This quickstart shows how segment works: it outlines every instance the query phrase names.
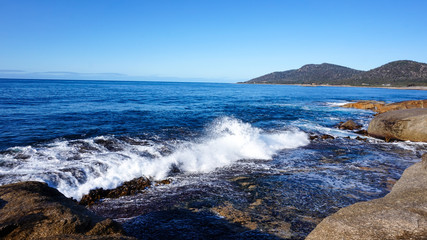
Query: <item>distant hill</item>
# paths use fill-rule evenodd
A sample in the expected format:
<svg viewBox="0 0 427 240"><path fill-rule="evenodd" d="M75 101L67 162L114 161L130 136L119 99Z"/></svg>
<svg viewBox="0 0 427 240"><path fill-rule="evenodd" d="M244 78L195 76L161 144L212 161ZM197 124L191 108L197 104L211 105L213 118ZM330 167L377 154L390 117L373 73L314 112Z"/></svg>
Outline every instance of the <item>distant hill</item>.
<svg viewBox="0 0 427 240"><path fill-rule="evenodd" d="M337 65L325 63L321 64L308 64L298 69L279 72L275 72L252 79L243 83L268 84L314 84L349 85L360 86L364 85L377 86L427 86L427 64L412 61L402 60L388 63L377 68L367 71L361 71Z"/></svg>

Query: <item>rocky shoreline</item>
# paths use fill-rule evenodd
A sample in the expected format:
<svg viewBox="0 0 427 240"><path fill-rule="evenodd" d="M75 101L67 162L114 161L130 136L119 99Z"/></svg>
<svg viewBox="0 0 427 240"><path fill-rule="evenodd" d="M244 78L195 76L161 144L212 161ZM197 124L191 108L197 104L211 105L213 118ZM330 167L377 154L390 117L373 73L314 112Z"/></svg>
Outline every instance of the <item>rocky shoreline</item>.
<svg viewBox="0 0 427 240"><path fill-rule="evenodd" d="M338 212L326 218L307 236L306 240L325 239L393 239L427 239L427 152L422 156L422 161L415 164L405 170L401 177L393 187L391 192L382 198L364 202L357 203L339 210Z"/></svg>
<svg viewBox="0 0 427 240"><path fill-rule="evenodd" d="M121 226L117 223L110 219L106 219L96 215L71 199L66 197L56 189L49 187L46 183L36 182L22 182L0 186L0 238L3 239L72 239L135 239L126 236Z"/></svg>
<svg viewBox="0 0 427 240"><path fill-rule="evenodd" d="M136 239L126 235L121 225L112 220L100 217L71 199L67 198L55 189L48 187L46 183L32 182L23 182L0 186L0 238L11 239ZM320 222L314 230L308 235L307 239L423 239L427 237L427 154L423 154L423 161L408 168L394 186L389 194L382 198L366 202L360 202L342 209L321 221L314 221L314 225ZM255 220L245 212L226 202L221 205L208 207L210 211L202 209L196 211L177 210L154 212L125 224L125 229L135 232L137 237L147 236L150 231L166 238L174 237L172 233L157 231L156 224L149 222L156 218L159 224L177 224L190 233L207 225L213 225L227 230L218 235L230 239L240 238L245 235L262 239L271 239L272 235L267 235L257 230L262 221ZM384 122L384 115L403 116L397 122L409 123L415 121L426 124L427 109L423 109L427 104L427 100L421 100L390 104L386 104L382 102L364 101L353 103L353 107L372 110L379 113L383 109L390 109L376 116L371 123ZM169 184L170 180L153 182L146 178L138 178L127 182L115 189L110 190L96 189L83 197L80 204L90 206L105 198L113 198L140 193L154 185ZM406 140L399 137L381 136L375 135L372 129L364 130L350 119L336 127L367 136L379 137L388 140ZM425 125L409 125L387 123L375 128L380 129L398 129L399 134L413 127L422 136L427 135L422 131ZM273 222L277 232L275 236L289 238L295 237L290 232L290 224L286 222ZM335 137L326 134L321 136L309 136L314 141L331 139ZM263 204L262 199L257 199L249 208L255 208ZM421 111L420 117L415 120L408 119L408 115L416 115ZM219 233L206 231L203 236L209 237ZM267 211L265 216L259 215L263 220L275 213ZM237 182L246 185L245 179L238 178ZM196 224L193 219L201 219ZM413 136L417 134L410 133L406 135ZM356 140L368 140L360 137Z"/></svg>
<svg viewBox="0 0 427 240"><path fill-rule="evenodd" d="M370 123L367 131L367 135L377 138L383 139L387 142L391 140L409 141L418 142L427 142L427 100L416 100L412 101L406 101L388 104L376 101L360 101L343 105L344 108L354 108L367 110L371 110L378 113Z"/></svg>
<svg viewBox="0 0 427 240"><path fill-rule="evenodd" d="M365 202L360 202L341 209L336 213L326 218L307 236L307 240L324 239L405 239L427 239L427 152L423 153L421 162L416 163L405 170L400 179L396 182L391 191L385 197ZM373 101L361 101L342 106L372 110L379 113L370 123L367 131L370 136L384 139L388 141L393 139L427 142L427 109L423 109L427 104L427 100L418 100L389 104Z"/></svg>

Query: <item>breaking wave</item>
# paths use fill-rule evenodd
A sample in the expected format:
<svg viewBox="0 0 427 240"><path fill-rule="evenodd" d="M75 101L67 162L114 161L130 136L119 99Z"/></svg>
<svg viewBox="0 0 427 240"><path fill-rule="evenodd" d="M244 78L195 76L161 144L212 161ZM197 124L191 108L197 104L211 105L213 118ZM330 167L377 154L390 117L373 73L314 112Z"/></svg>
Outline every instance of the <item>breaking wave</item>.
<svg viewBox="0 0 427 240"><path fill-rule="evenodd" d="M208 172L232 164L241 159L257 159L270 160L279 150L300 147L309 144L308 135L300 130L272 132L266 132L232 117L224 117L216 120L207 128L203 137L191 141L179 142L157 142L136 138L105 136L78 140L59 140L41 147L28 146L11 148L0 155L0 184L30 180L43 181L56 188L67 196L78 199L92 189L101 187L108 189L116 187L125 181L144 176L157 180L166 178L173 172L193 173L191 172Z"/></svg>

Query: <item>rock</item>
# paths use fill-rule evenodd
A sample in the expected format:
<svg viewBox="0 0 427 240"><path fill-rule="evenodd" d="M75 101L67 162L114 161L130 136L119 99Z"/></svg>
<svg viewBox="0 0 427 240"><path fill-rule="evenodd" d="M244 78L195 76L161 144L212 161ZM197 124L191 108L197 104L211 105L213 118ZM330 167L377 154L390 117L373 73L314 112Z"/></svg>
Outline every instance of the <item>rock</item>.
<svg viewBox="0 0 427 240"><path fill-rule="evenodd" d="M89 206L93 204L97 201L104 198L117 198L128 195L133 195L142 191L151 186L152 184L150 180L144 177L140 177L123 183L122 185L114 189L110 189L106 190L102 188L92 190L87 194L83 196L79 203L81 205L89 205ZM171 183L165 180L164 180L163 184Z"/></svg>
<svg viewBox="0 0 427 240"><path fill-rule="evenodd" d="M133 239L123 236L124 233L120 225L110 219L105 219L94 214L85 208L76 204L73 200L67 198L54 188L50 188L47 184L39 182L23 182L0 186L0 238L5 239L37 239L41 238L50 239Z"/></svg>
<svg viewBox="0 0 427 240"><path fill-rule="evenodd" d="M99 145L106 148L107 150L115 152L120 151L124 150L123 149L119 143L117 139L106 139L98 138L100 139L95 139L94 142Z"/></svg>
<svg viewBox="0 0 427 240"><path fill-rule="evenodd" d="M354 139L361 141L367 142L367 138L362 138L358 136Z"/></svg>
<svg viewBox="0 0 427 240"><path fill-rule="evenodd" d="M368 136L368 134L367 130L365 130L361 129L363 130L359 130L354 133L356 133L364 136Z"/></svg>
<svg viewBox="0 0 427 240"><path fill-rule="evenodd" d="M111 189L105 189L101 188L92 190L87 194L83 196L79 203L81 205L89 205L89 206L93 204L97 201L104 198L118 198L122 196L134 195L141 192L149 187L151 187L153 184L149 179L144 177L139 177L141 178L136 178L130 181L125 182L117 188ZM163 180L155 182L155 186L170 184L172 180L168 179Z"/></svg>
<svg viewBox="0 0 427 240"><path fill-rule="evenodd" d="M253 230L257 229L257 225L256 223L247 212L241 211L235 208L234 208L232 204L228 202L227 202L222 206L218 206L212 209L214 212L228 220L234 223L237 223L251 230Z"/></svg>
<svg viewBox="0 0 427 240"><path fill-rule="evenodd" d="M349 130L353 130L360 129L362 126L356 123L352 120L349 120L344 123L340 124L339 128L342 129Z"/></svg>
<svg viewBox="0 0 427 240"><path fill-rule="evenodd" d="M194 212L184 209L172 209L170 210L156 211L136 217L128 221L123 224L125 229L139 239L178 239L182 240L205 239L225 239L229 240L236 239L244 239L277 240L282 239L269 234L255 230L251 230L234 223L228 221L208 211L202 211Z"/></svg>
<svg viewBox="0 0 427 240"><path fill-rule="evenodd" d="M387 112L376 116L370 123L368 129L368 134L371 136L384 139L387 141L394 139L407 141L406 140L418 142L427 142L427 109L410 109L406 110L399 110Z"/></svg>
<svg viewBox="0 0 427 240"><path fill-rule="evenodd" d="M310 140L314 140L319 138L319 136L315 135L310 135L309 138Z"/></svg>
<svg viewBox="0 0 427 240"><path fill-rule="evenodd" d="M422 162L417 163L406 169L401 177L393 187L391 192L382 198L370 201L357 203L339 210L338 212L326 218L307 236L306 240L323 239L391 239L427 239L427 154L424 154Z"/></svg>
<svg viewBox="0 0 427 240"><path fill-rule="evenodd" d="M378 113L382 113L394 110L402 110L406 109L423 108L427 108L427 99L423 100L418 100L404 101L395 103L385 104L384 102L374 101L360 101L353 103L349 103L342 106L342 107L349 108L354 108L359 109L370 110L374 111Z"/></svg>
<svg viewBox="0 0 427 240"><path fill-rule="evenodd" d="M385 102L375 101L366 100L362 100L354 103L349 103L342 106L340 107L349 108L354 108L359 109L376 111L379 108L385 105Z"/></svg>
<svg viewBox="0 0 427 240"><path fill-rule="evenodd" d="M325 134L321 136L321 139L324 140L330 139L334 139L336 138L331 135Z"/></svg>
<svg viewBox="0 0 427 240"><path fill-rule="evenodd" d="M395 103L387 104L378 108L377 112L380 113L382 113L394 110L414 109L415 108L427 108L427 99L425 100L416 100L399 102Z"/></svg>

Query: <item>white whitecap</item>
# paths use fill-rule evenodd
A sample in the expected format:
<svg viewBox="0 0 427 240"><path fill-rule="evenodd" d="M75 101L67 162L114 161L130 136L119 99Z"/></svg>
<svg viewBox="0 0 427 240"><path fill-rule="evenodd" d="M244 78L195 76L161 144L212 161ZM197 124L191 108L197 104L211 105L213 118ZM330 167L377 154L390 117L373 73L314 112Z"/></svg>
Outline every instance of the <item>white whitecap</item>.
<svg viewBox="0 0 427 240"><path fill-rule="evenodd" d="M224 117L216 120L207 128L205 136L191 141L177 143L171 152L163 153L164 145L152 142L142 145L126 143L113 137L102 137L80 140L76 145L69 141L58 141L47 146L39 148L30 147L14 148L15 152L29 157L21 161L16 160L16 154L5 154L0 156L2 161L10 162L10 167L0 167L0 173L9 176L0 180L0 184L28 180L35 180L47 182L69 197L79 199L93 188L111 189L126 181L143 176L158 180L166 178L174 166L183 172L190 172L204 173L232 164L242 159L255 159L270 160L279 150L300 147L309 144L308 135L300 130L272 132L266 132L232 117ZM111 151L96 142L101 140L113 141L121 147L117 151ZM79 144L87 147L83 148Z"/></svg>

